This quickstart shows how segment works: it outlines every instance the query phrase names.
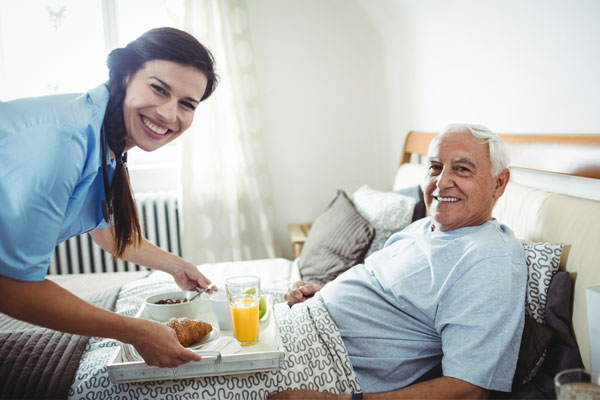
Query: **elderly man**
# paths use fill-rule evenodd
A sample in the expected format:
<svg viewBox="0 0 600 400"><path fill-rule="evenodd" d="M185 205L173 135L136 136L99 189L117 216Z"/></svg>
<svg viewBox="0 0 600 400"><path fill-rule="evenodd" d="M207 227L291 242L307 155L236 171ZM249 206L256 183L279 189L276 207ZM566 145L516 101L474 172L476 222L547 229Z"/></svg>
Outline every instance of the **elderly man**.
<svg viewBox="0 0 600 400"><path fill-rule="evenodd" d="M310 283L297 282L285 297L290 305L303 301L320 289L324 304L340 331L365 399L406 398L481 398L489 396L489 390L510 391L517 360L524 320L525 287L527 276L523 250L510 229L491 217L494 204L504 191L510 176L505 145L498 135L481 126L452 124L433 140L428 150L428 169L424 194L431 216L415 222L389 239L385 247L322 288ZM271 398L351 398L347 396L304 391L287 391L273 394ZM419 379L441 364L442 377L427 380Z"/></svg>

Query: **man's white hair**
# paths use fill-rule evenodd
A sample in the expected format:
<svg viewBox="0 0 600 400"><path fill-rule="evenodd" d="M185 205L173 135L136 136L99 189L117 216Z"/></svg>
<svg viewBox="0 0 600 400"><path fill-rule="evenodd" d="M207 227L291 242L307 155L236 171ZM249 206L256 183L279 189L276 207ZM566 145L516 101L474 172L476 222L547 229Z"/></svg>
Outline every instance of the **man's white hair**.
<svg viewBox="0 0 600 400"><path fill-rule="evenodd" d="M472 124L448 124L431 142L429 148L429 154L434 149L438 147L440 140L444 137L457 132L462 132L469 131L475 138L483 139L484 143L488 143L491 166L491 170L492 176L496 176L509 166L508 152L504 140L496 133L484 126Z"/></svg>

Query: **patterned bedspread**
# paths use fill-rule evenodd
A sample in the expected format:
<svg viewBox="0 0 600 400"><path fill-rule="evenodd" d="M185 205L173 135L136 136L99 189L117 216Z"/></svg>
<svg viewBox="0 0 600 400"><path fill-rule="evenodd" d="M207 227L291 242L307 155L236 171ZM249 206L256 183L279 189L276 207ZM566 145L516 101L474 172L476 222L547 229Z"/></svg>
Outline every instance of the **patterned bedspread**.
<svg viewBox="0 0 600 400"><path fill-rule="evenodd" d="M113 384L110 380L107 367L109 360L119 343L109 339L92 338L83 356L70 391L70 398L152 399L160 398L207 399L266 399L268 393L288 389L307 389L337 393L352 393L361 391L338 330L327 312L319 295L291 308L282 302L283 291L263 290L270 293L275 303L272 317L276 318L286 353L284 367L280 370L238 375L217 376L189 379L119 384ZM144 297L158 291L176 289L173 283L167 282L159 275L152 275L147 278L123 287L116 305L116 311L133 317L141 305Z"/></svg>
<svg viewBox="0 0 600 400"><path fill-rule="evenodd" d="M44 328L13 319L4 314L0 313L0 399L37 398L66 399L80 360L89 338L85 336L70 334ZM109 310L113 310L119 291L118 285L101 290L91 290L79 295L90 303ZM90 276L78 276L70 279L81 287L92 287Z"/></svg>

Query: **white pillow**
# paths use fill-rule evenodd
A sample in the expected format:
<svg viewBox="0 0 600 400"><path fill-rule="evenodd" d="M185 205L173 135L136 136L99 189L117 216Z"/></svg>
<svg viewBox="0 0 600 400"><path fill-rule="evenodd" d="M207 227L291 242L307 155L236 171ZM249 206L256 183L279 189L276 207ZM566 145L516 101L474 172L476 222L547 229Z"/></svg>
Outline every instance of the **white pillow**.
<svg viewBox="0 0 600 400"><path fill-rule="evenodd" d="M375 236L365 257L382 248L387 240L392 234L401 230L411 223L416 202L413 198L393 192L385 192L372 189L368 185L364 185L357 190L353 195L353 201L355 206L358 211L375 229Z"/></svg>

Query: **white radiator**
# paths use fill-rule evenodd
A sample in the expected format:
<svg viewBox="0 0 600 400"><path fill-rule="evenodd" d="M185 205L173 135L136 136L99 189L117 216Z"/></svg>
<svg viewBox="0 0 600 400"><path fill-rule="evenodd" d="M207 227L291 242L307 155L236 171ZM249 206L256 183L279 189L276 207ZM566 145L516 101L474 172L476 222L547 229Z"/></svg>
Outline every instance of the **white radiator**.
<svg viewBox="0 0 600 400"><path fill-rule="evenodd" d="M149 192L135 194L143 234L150 242L167 251L181 256L181 248L179 214L179 200L176 192ZM84 234L65 241L57 246L50 260L49 274L69 274L137 271L148 269L135 264L113 259L112 255L105 252L96 245L89 234Z"/></svg>

